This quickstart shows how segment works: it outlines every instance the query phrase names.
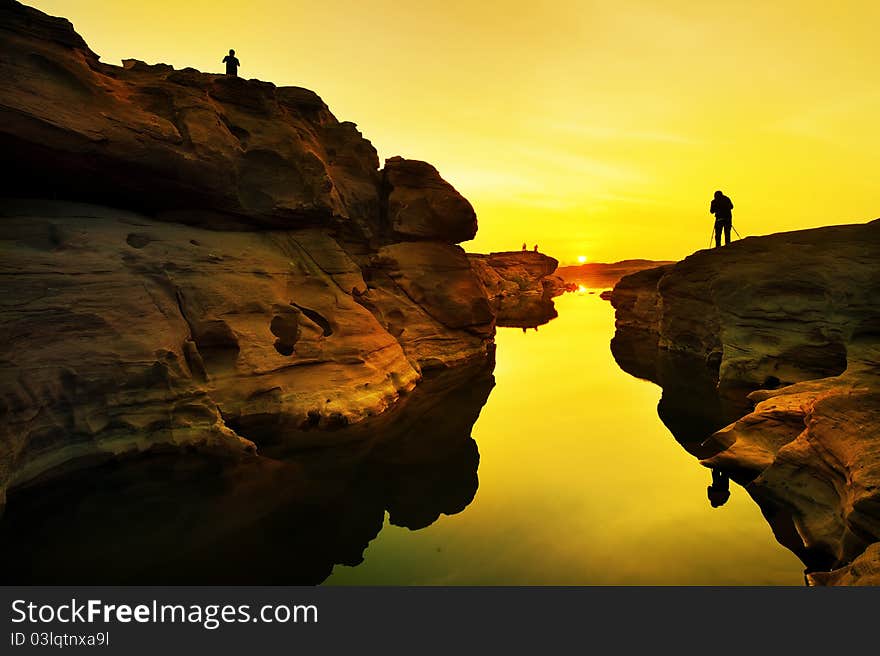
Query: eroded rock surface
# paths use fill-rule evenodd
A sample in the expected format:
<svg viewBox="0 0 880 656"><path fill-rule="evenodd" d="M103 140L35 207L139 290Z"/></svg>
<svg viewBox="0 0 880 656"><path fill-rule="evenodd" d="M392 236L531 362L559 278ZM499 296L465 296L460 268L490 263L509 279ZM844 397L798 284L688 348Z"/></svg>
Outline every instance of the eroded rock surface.
<svg viewBox="0 0 880 656"><path fill-rule="evenodd" d="M317 230L274 232L218 232L152 220L139 215L93 206L33 202L5 203L1 219L3 292L0 320L9 339L2 344L2 376L6 409L2 442L11 449L10 483L14 485L61 463L98 452L115 454L165 444L178 446L211 442L237 448L249 446L229 426L248 435L256 424L282 433L293 428L345 425L383 411L420 378L399 344L352 295L352 290L367 291L359 269L334 240ZM312 439L327 443L333 433L312 433Z"/></svg>
<svg viewBox="0 0 880 656"><path fill-rule="evenodd" d="M429 163L398 157L387 159L383 171L383 209L390 227L396 237L404 239L441 239L452 244L473 239L477 231L477 219L473 208L469 202L441 177L438 171Z"/></svg>
<svg viewBox="0 0 880 656"><path fill-rule="evenodd" d="M14 163L0 183L4 191L20 195L85 200L157 213L158 217L213 227L236 226L300 227L335 222L369 233L378 227L379 191L378 159L375 150L351 122L338 122L320 98L309 90L238 78L127 60L123 68L102 63L65 19L51 17L9 0L0 3L0 150L4 164Z"/></svg>
<svg viewBox="0 0 880 656"><path fill-rule="evenodd" d="M497 325L512 327L533 327L543 324L557 316L552 298L565 292L565 283L555 273L558 263L556 259L540 253L529 251L514 251L484 254L468 254L471 264L485 290L497 318Z"/></svg>
<svg viewBox="0 0 880 656"><path fill-rule="evenodd" d="M384 246L371 259L366 269L370 285L368 293L359 297L359 301L374 312L382 325L399 340L408 356L422 369L461 364L473 358L485 341L494 334L494 316L487 298L462 249L455 245L430 242L407 242Z"/></svg>
<svg viewBox="0 0 880 656"><path fill-rule="evenodd" d="M258 453L181 452L160 449L58 474L50 480L12 490L0 530L0 577L6 584L140 584L144 585L217 584L305 585L323 582L336 564L356 565L363 560L365 547L381 530L387 513L389 523L415 530L433 523L441 515L462 512L477 491L479 454L470 430L494 383L490 361L434 372L388 412L338 430L338 446L288 453L282 441L261 443Z"/></svg>
<svg viewBox="0 0 880 656"><path fill-rule="evenodd" d="M725 469L741 480L771 521L778 538L805 560L811 583L851 583L876 579L876 545L880 535L880 268L880 220L862 225L837 226L746 239L723 249L700 252L675 265L644 271L622 279L610 297L617 312L617 330L612 347L619 364L632 373L659 382L674 400L672 422L688 426L705 411L704 394L694 382L676 383L683 368L669 362L682 361L715 383L713 416L698 425L720 431L693 449L706 466Z"/></svg>
<svg viewBox="0 0 880 656"><path fill-rule="evenodd" d="M478 226L472 206L428 163L394 157L380 170L376 151L352 123L338 121L319 97L309 90L128 60L120 67L102 63L67 22L9 0L0 0L0 250L0 509L10 499L0 526L0 566L5 581L24 583L317 583L338 563L357 564L388 513L392 523L416 529L467 506L476 491L478 452L469 432L493 385L495 309L459 242L472 238Z"/></svg>
<svg viewBox="0 0 880 656"><path fill-rule="evenodd" d="M102 63L68 22L9 0L1 0L0 13L0 160L6 173L0 180L0 324L6 337L0 347L0 401L5 422L0 427L0 493L107 460L162 450L182 455L193 450L219 458L260 457L267 449L275 456L367 438L349 427L365 423L399 405L428 372L490 362L496 313L459 242L474 237L478 223L472 207L429 163L394 157L380 170L376 151L351 122L338 121L315 92L129 59L121 67Z"/></svg>
<svg viewBox="0 0 880 656"><path fill-rule="evenodd" d="M849 565L829 572L814 572L807 575L808 582L814 585L836 586L840 585L851 586L880 586L880 543L875 543L870 546Z"/></svg>

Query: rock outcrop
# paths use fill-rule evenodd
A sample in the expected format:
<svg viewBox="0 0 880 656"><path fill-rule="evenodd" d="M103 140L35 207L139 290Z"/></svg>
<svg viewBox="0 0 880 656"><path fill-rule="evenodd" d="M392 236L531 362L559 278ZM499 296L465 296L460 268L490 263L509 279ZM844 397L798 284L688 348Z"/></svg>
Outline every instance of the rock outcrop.
<svg viewBox="0 0 880 656"><path fill-rule="evenodd" d="M848 565L830 572L815 572L807 574L807 581L813 585L834 586L880 586L880 543L874 543Z"/></svg>
<svg viewBox="0 0 880 656"><path fill-rule="evenodd" d="M627 276L615 287L611 300L617 312L617 332L611 347L620 364L631 373L656 381L664 387L661 415L676 435L708 466L729 471L760 504L781 542L797 553L808 567L808 581L818 584L877 582L877 543L880 539L880 302L880 220L862 225L836 226L746 239L719 250L699 252L680 263Z"/></svg>
<svg viewBox="0 0 880 656"><path fill-rule="evenodd" d="M424 162L394 157L387 160L383 172L383 207L389 226L395 236L402 239L435 239L439 237L453 243L467 241L475 237L477 230L476 215L470 203L442 178L434 167Z"/></svg>
<svg viewBox="0 0 880 656"><path fill-rule="evenodd" d="M433 523L440 515L460 513L472 500L478 485L479 452L470 431L493 385L491 358L486 362L430 373L418 387L387 412L337 431L348 439L334 448L287 452L282 438L262 443L257 453L239 454L161 449L56 474L50 480L12 490L0 530L0 577L6 584L137 585L226 584L303 585L323 582L337 563L353 566L362 561L365 548L382 528L387 513L389 523L415 530Z"/></svg>
<svg viewBox="0 0 880 656"><path fill-rule="evenodd" d="M552 299L565 291L565 282L554 274L559 263L556 259L537 252L527 251L512 251L487 254L468 254L471 265L485 290L500 326L529 328L544 324L557 316Z"/></svg>
<svg viewBox="0 0 880 656"><path fill-rule="evenodd" d="M3 192L24 196L57 197L125 207L165 218L214 228L224 226L304 227L335 222L369 228L370 217L378 217L380 176L376 151L351 123L337 121L315 93L301 88L276 88L274 84L126 60L123 67L103 64L65 19L51 17L11 0L0 2L0 119L0 146L5 164L15 162L1 183Z"/></svg>
<svg viewBox="0 0 880 656"><path fill-rule="evenodd" d="M363 439L374 446L383 440L361 428L399 405L429 373L479 366L492 360L495 307L459 242L474 237L477 225L473 207L427 163L394 157L380 170L376 151L352 123L338 121L315 92L127 59L121 67L102 63L65 19L51 17L11 0L0 0L0 161L6 173L0 179L0 324L6 337L0 349L0 494L108 461L161 452L238 459L287 458L305 448L336 446Z"/></svg>

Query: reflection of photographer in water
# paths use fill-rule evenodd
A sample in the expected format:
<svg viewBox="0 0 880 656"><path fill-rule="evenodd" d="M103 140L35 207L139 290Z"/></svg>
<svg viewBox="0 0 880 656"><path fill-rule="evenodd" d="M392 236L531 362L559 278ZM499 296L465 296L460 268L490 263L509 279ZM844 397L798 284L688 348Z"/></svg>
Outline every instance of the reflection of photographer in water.
<svg viewBox="0 0 880 656"><path fill-rule="evenodd" d="M729 483L728 475L719 469L712 469L712 483L707 489L708 498L712 507L714 508L722 506L730 498Z"/></svg>

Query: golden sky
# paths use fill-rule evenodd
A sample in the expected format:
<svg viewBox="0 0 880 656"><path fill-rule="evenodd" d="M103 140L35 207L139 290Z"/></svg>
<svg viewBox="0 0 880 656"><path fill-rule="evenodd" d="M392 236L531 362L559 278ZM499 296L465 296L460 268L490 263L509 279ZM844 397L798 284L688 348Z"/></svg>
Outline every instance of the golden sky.
<svg viewBox="0 0 880 656"><path fill-rule="evenodd" d="M239 75L315 89L340 119L355 121L383 158L397 155L429 161L475 205L480 223L478 238L464 246L479 251L518 249L524 240L568 264L581 254L599 262L635 257L678 259L708 244L712 221L707 212L712 193L720 187L735 201L734 224L743 236L835 223L862 222L879 216L876 154L880 151L880 49L877 45L880 5L876 0L716 3L703 0L509 2L368 0L335 2L186 0L29 0L44 12L69 18L102 60L113 64L126 57L220 72L222 55L232 46L242 63Z"/></svg>

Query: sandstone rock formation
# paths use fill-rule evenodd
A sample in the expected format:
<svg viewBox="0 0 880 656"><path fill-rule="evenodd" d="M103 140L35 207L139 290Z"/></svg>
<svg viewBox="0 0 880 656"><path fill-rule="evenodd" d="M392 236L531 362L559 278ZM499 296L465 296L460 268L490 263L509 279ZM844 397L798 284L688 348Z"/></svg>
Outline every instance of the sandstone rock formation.
<svg viewBox="0 0 880 656"><path fill-rule="evenodd" d="M41 483L14 490L0 526L0 577L6 584L207 584L316 584L326 579L336 564L356 565L363 560L364 549L382 528L387 512L389 523L415 530L433 523L440 515L460 513L473 499L478 483L479 452L470 431L494 383L491 361L434 372L390 411L337 431L350 439L332 448L283 453L278 443L263 442L256 454L230 454L153 449L146 453L61 473Z"/></svg>
<svg viewBox="0 0 880 656"><path fill-rule="evenodd" d="M159 219L216 228L297 228L330 225L364 239L437 239L451 244L474 238L477 218L470 204L427 163L394 157L381 172L375 149L350 122L339 122L314 92L298 87L281 87L265 82L125 59L123 68L102 63L65 19L51 17L11 0L0 1L0 120L0 144L4 164L14 163L0 182L3 195L50 197L94 202L147 212Z"/></svg>
<svg viewBox="0 0 880 656"><path fill-rule="evenodd" d="M849 565L829 572L814 572L807 575L808 582L814 585L837 586L841 585L852 586L858 585L875 586L880 585L880 543L875 542L870 546Z"/></svg>
<svg viewBox="0 0 880 656"><path fill-rule="evenodd" d="M612 347L621 367L663 385L667 423L705 465L730 471L762 507L779 539L805 561L812 584L876 582L877 543L880 539L880 286L880 220L863 225L844 225L745 239L723 249L700 252L676 264L623 277L610 296L617 316L617 331ZM679 429L696 424L699 428L683 438ZM703 373L682 375L683 365Z"/></svg>
<svg viewBox="0 0 880 656"><path fill-rule="evenodd" d="M559 262L551 257L532 251L495 252L488 255L468 254L472 268L477 275L488 297L497 319L497 325L512 327L534 327L543 324L557 316L552 298L565 292L565 284L560 277L553 275Z"/></svg>
<svg viewBox="0 0 880 656"><path fill-rule="evenodd" d="M420 369L460 364L473 358L475 353L482 353L482 346L494 333L493 316L487 299L462 249L457 246L432 242L407 242L384 246L373 256L365 270L370 287L367 293L358 297L360 303L373 311L383 327L398 339L407 354Z"/></svg>
<svg viewBox="0 0 880 656"><path fill-rule="evenodd" d="M156 213L160 217L214 227L233 225L287 227L360 222L377 213L379 172L376 152L351 123L339 123L316 94L301 88L277 88L269 83L127 60L122 68L101 63L68 22L6 0L0 4L0 80L0 143L5 163L16 162L2 182L5 193L93 201Z"/></svg>
<svg viewBox="0 0 880 656"><path fill-rule="evenodd" d="M441 238L453 243L474 239L477 231L476 215L470 203L442 178L434 167L424 162L394 157L387 160L383 172L383 203L389 226L396 236L403 239L432 239Z"/></svg>
<svg viewBox="0 0 880 656"><path fill-rule="evenodd" d="M0 324L6 337L0 347L0 507L6 491L42 484L76 470L143 456L219 458L218 462L252 462L254 458L290 459L303 450L361 442L378 450L383 439L366 428L403 403L425 379L453 369L479 367L492 361L495 310L480 279L458 242L474 237L477 225L473 207L427 163L395 157L380 170L376 151L351 123L338 121L318 96L309 90L128 60L120 67L102 63L67 22L9 0L0 0L0 159L6 174L0 178ZM267 471L276 465L258 463L245 471Z"/></svg>

